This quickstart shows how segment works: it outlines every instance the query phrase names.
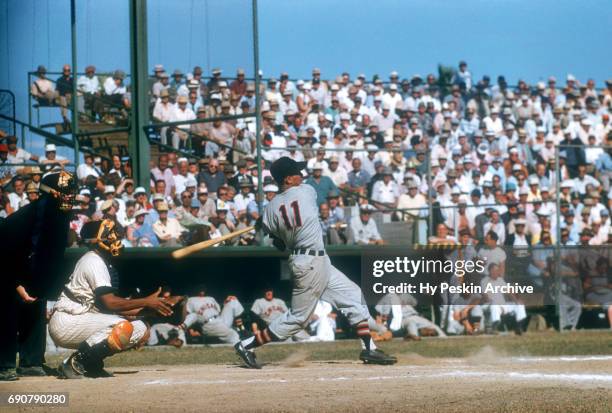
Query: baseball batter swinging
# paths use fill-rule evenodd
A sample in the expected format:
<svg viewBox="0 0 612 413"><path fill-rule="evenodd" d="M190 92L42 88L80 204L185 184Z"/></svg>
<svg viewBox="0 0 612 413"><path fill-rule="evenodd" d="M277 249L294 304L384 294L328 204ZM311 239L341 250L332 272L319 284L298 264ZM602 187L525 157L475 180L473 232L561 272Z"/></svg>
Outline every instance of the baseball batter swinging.
<svg viewBox="0 0 612 413"><path fill-rule="evenodd" d="M282 341L302 330L306 325L317 304L319 299L329 302L347 317L351 325L355 327L361 342L362 350L359 357L364 363L381 364L395 364L397 359L377 349L371 337L368 322L370 316L368 308L363 302L360 288L332 265L324 249L323 237L318 217L317 196L315 190L310 186L302 183L302 171L306 166L306 162L297 162L288 157L281 157L271 165L271 174L281 188L281 192L267 205L258 225L273 238L274 245L281 250L287 249L291 252L289 263L294 279L292 298L292 309L272 321L269 326L235 345L236 351L249 368L261 368L256 359L253 349L271 341Z"/></svg>

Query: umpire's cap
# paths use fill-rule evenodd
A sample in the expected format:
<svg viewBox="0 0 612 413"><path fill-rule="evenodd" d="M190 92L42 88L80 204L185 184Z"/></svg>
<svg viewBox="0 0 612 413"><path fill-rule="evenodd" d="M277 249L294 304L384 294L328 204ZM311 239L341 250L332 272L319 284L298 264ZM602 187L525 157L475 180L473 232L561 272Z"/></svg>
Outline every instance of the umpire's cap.
<svg viewBox="0 0 612 413"><path fill-rule="evenodd" d="M307 162L297 162L291 158L287 157L282 157L271 164L270 171L272 176L279 185L283 184L285 178L289 176L300 175L301 177L301 172L306 166Z"/></svg>

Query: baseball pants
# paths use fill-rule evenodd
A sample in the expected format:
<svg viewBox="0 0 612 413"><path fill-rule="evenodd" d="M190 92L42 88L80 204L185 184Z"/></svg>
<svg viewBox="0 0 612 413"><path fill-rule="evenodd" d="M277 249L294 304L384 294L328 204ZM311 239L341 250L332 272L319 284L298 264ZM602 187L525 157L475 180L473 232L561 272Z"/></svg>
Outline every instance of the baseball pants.
<svg viewBox="0 0 612 413"><path fill-rule="evenodd" d="M402 327L406 329L407 333L413 336L419 336L419 329L424 328L429 328L434 329L437 333L439 337L445 337L446 335L443 330L434 323L424 317L417 315L411 315L413 316L402 317Z"/></svg>
<svg viewBox="0 0 612 413"><path fill-rule="evenodd" d="M289 263L294 279L291 310L278 317L270 324L269 328L275 336L282 340L286 339L306 327L319 299L329 303L343 313L348 319L352 326L371 317L363 299L361 289L344 274L333 266L328 256L290 255Z"/></svg>
<svg viewBox="0 0 612 413"><path fill-rule="evenodd" d="M582 305L579 301L572 298L565 294L560 293L559 296L559 312L561 323L561 327L564 328L569 326L573 329L575 329L579 321L582 311ZM593 301L591 295L593 294L587 294L587 300Z"/></svg>
<svg viewBox="0 0 612 413"><path fill-rule="evenodd" d="M172 324L168 323L159 323L151 326L150 331L150 335L146 345L150 346L154 346L160 344L160 339L165 343L169 338L170 333L174 330L176 331L179 339L186 343L186 340L184 330Z"/></svg>
<svg viewBox="0 0 612 413"><path fill-rule="evenodd" d="M489 320L491 324L501 321L501 316L504 314L514 314L515 320L520 321L526 318L526 313L525 306L521 304L513 304L499 305L490 304L486 305L480 305L484 311L488 310L489 314Z"/></svg>
<svg viewBox="0 0 612 413"><path fill-rule="evenodd" d="M77 349L81 343L85 341L91 346L103 341L108 338L114 326L118 323L127 320L117 315L98 313L87 313L75 315L55 310L49 322L49 332L52 338L57 345L66 348ZM147 331L147 325L138 319L137 321L131 321L133 328L133 332L129 343L131 347L137 344L145 335Z"/></svg>
<svg viewBox="0 0 612 413"><path fill-rule="evenodd" d="M202 323L201 330L203 335L209 337L215 337L225 343L234 344L240 341L238 333L232 327L235 318L239 316L244 312L244 308L239 301L234 299L225 303L221 312L216 318L206 320L203 316L193 313L188 314L185 319L184 323L187 328L196 323Z"/></svg>

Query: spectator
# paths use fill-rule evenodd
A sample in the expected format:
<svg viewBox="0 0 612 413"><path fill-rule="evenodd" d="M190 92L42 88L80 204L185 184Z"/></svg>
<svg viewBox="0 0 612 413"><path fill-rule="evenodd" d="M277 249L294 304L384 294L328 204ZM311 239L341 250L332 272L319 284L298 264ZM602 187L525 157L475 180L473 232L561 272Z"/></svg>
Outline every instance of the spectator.
<svg viewBox="0 0 612 413"><path fill-rule="evenodd" d="M63 167L70 162L64 157L57 154L57 149L55 144L46 144L45 147L45 156L41 157L39 161L43 165L49 167L58 166Z"/></svg>
<svg viewBox="0 0 612 413"><path fill-rule="evenodd" d="M37 162L39 159L39 157L28 152L22 148L17 147L18 138L15 136L7 136L6 138L8 151L7 158L9 163L19 164L23 164L29 161Z"/></svg>
<svg viewBox="0 0 612 413"><path fill-rule="evenodd" d="M163 195L167 197L169 196L173 197L175 193L176 189L174 180L174 176L171 169L169 167L168 159L168 155L164 154L161 154L158 159L158 163L156 167L151 170L152 177L156 180L155 185L161 179L164 183L164 188Z"/></svg>
<svg viewBox="0 0 612 413"><path fill-rule="evenodd" d="M216 159L210 159L208 163L207 170L200 171L198 178L198 182L201 184L205 184L210 192L217 192L218 188L226 184L226 178L223 172L219 171L219 161Z"/></svg>
<svg viewBox="0 0 612 413"><path fill-rule="evenodd" d="M145 222L146 215L148 215L148 211L144 209L137 209L134 214L134 221L127 229L127 239L131 242L132 246L145 247L155 247L159 246L159 242L155 233L151 225Z"/></svg>
<svg viewBox="0 0 612 413"><path fill-rule="evenodd" d="M90 117L95 120L95 115L93 111L96 105L96 101L100 95L101 87L99 79L95 73L97 69L92 64L85 67L85 75L80 76L77 81L77 89L79 94L78 101L78 108L79 112L85 112L89 113Z"/></svg>
<svg viewBox="0 0 612 413"><path fill-rule="evenodd" d="M153 229L161 245L159 246L168 247L182 246L182 236L185 231L176 218L172 218L168 217L168 204L165 202L160 202L157 209L159 216L158 220L153 225Z"/></svg>
<svg viewBox="0 0 612 413"><path fill-rule="evenodd" d="M355 244L360 245L384 245L384 241L381 237L376 224L371 218L371 213L376 209L368 204L364 204L359 207L359 215L351 219L350 228Z"/></svg>
<svg viewBox="0 0 612 413"><path fill-rule="evenodd" d="M60 109L64 124L65 129L68 129L70 122L68 116L68 111L66 97L61 95L56 89L56 85L46 77L47 69L42 65L38 66L36 74L37 78L32 84L30 90L31 94L41 106L51 106L55 105L60 106Z"/></svg>
<svg viewBox="0 0 612 413"><path fill-rule="evenodd" d="M312 176L306 179L305 183L312 186L315 190L317 194L317 201L318 205L326 201L326 197L328 193L332 190L337 190L336 186L330 177L322 175L324 167L323 163L319 162L313 163L312 172Z"/></svg>

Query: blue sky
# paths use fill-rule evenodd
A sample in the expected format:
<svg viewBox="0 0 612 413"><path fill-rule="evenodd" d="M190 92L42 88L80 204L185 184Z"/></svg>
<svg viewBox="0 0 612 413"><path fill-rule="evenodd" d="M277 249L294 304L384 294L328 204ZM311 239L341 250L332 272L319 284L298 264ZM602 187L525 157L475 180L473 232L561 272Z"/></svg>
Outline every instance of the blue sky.
<svg viewBox="0 0 612 413"><path fill-rule="evenodd" d="M438 62L455 66L460 59L466 59L475 76L504 74L512 84L521 78L533 83L552 75L562 78L571 73L583 80L592 76L600 86L605 78L612 77L612 55L609 51L612 38L612 2L608 0L409 0L307 0L259 0L260 64L266 76L286 71L293 77L307 77L314 66L321 67L324 77L332 77L341 72L388 75L391 70L398 70L402 76L435 72ZM169 69L179 68L187 72L197 63L207 71L217 66L230 73L243 66L251 74L253 65L250 6L251 0L149 0L149 64L162 63ZM62 64L70 61L70 29L69 0L0 0L0 88L9 88L17 93L18 118L25 119L27 115L27 72L42 63L50 70L59 70ZM94 63L102 72L129 67L128 6L125 0L77 0L79 67Z"/></svg>

